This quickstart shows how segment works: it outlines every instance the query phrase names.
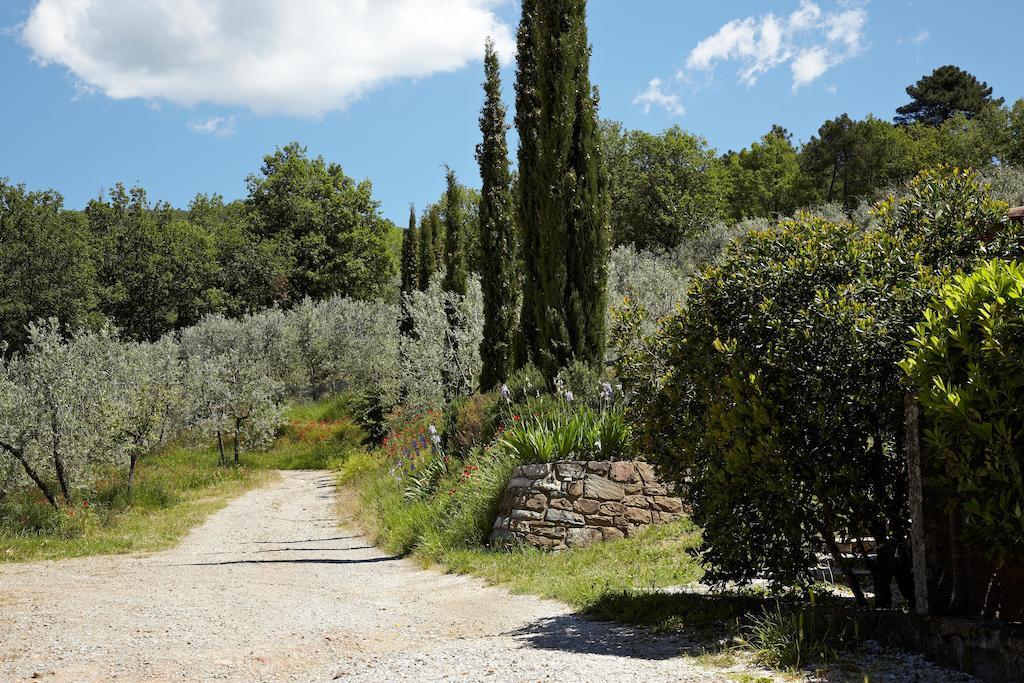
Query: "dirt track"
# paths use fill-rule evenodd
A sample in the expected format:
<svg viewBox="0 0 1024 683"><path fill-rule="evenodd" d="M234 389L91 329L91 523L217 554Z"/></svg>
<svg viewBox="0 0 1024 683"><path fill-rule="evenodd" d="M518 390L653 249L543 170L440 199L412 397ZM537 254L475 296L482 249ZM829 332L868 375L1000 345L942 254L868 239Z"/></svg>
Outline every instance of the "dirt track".
<svg viewBox="0 0 1024 683"><path fill-rule="evenodd" d="M146 556L118 556L0 566L0 681L36 678L58 681L305 680L596 681L707 681L724 679L677 655L686 643L668 638L655 638L624 627L582 620L557 603L507 593L472 579L419 570L413 564L387 556L354 533L339 530L334 513L334 483L326 472L291 472L270 487L246 494L206 521L173 550Z"/></svg>

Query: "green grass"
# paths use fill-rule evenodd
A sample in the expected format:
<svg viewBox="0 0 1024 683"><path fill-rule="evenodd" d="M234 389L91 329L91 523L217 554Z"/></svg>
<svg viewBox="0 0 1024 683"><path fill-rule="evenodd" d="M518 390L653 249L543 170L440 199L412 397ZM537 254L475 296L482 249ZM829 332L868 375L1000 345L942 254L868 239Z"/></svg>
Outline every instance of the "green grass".
<svg viewBox="0 0 1024 683"><path fill-rule="evenodd" d="M346 461L339 474L339 483L350 493L341 497L342 515L353 519L387 550L412 557L428 565L436 565L451 572L475 575L519 593L529 593L563 601L598 618L629 620L626 599L641 600L654 589L688 583L699 579L703 573L692 551L700 542L699 530L688 520L651 528L636 536L561 553L548 553L530 548L509 551L488 549L483 544L511 466L507 463L484 465L467 481L442 481L436 494L425 499L406 500L401 485L390 475L381 456L365 452Z"/></svg>
<svg viewBox="0 0 1024 683"><path fill-rule="evenodd" d="M123 472L112 473L96 482L90 491L82 491L75 506L55 511L39 496L32 492L13 494L0 509L0 562L54 559L92 555L155 551L172 546L191 529L239 494L268 482L275 476L270 472L249 468L217 467L217 454L213 450L195 451L179 448L170 448L143 461L137 470L135 495L129 506Z"/></svg>
<svg viewBox="0 0 1024 683"><path fill-rule="evenodd" d="M187 532L242 493L270 482L276 476L271 470L334 468L359 446L366 434L348 417L344 398L291 407L285 415L288 421L271 450L261 453L243 452L240 467L219 467L215 448L194 449L172 446L139 462L133 499L128 501L124 471L113 471L97 480L88 490L79 491L74 507L55 510L33 489L14 493L0 503L0 563L106 554L156 551L175 545Z"/></svg>
<svg viewBox="0 0 1024 683"><path fill-rule="evenodd" d="M295 470L336 469L351 452L361 448L361 444L366 437L365 431L348 415L347 401L343 396L318 402L297 405L290 408L285 415L287 421L273 447L266 452L244 453L241 461L248 466L264 469Z"/></svg>

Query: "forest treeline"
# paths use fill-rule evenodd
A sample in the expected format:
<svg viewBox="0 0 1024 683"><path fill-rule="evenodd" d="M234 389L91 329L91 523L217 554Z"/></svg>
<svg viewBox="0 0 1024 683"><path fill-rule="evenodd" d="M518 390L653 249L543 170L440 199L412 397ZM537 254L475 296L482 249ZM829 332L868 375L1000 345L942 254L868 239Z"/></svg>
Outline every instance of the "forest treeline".
<svg viewBox="0 0 1024 683"><path fill-rule="evenodd" d="M194 324L210 313L234 317L273 307L290 308L308 297L318 301L335 295L398 302L401 231L382 215L369 180L355 181L337 164L311 155L297 142L268 153L259 171L247 177L247 198L229 202L217 194L198 194L185 209L151 201L144 188L117 184L79 210L66 208L59 191L36 191L0 178L0 337L14 351L24 346L30 321L52 317L73 328L113 324L129 339L149 341ZM957 67L942 67L907 89L912 100L889 121L871 116L857 121L844 114L826 122L805 144L797 144L787 130L777 125L745 149L719 154L705 139L675 126L659 134L627 129L611 121L600 122L599 139L607 173L612 246L634 245L638 250L671 251L721 221L788 215L803 206L834 202L849 211L925 169L941 163L980 169L1024 164L1024 99L1010 105L992 97L992 89ZM488 260L480 246L479 191L459 186L457 211L449 211L447 193L418 214L419 246L419 264L441 263L447 223L454 218L461 224L468 271L482 273Z"/></svg>

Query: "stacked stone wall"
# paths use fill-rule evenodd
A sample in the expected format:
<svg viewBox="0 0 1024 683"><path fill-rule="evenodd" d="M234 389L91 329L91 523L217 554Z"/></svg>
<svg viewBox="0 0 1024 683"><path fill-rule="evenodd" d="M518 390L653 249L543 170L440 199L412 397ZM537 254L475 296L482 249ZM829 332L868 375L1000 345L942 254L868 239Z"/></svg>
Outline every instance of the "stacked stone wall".
<svg viewBox="0 0 1024 683"><path fill-rule="evenodd" d="M651 464L635 461L565 461L518 466L509 482L490 536L491 543L496 545L522 543L545 549L558 550L586 546L599 541L624 538L647 526L675 521L684 511L683 503L657 476Z"/></svg>

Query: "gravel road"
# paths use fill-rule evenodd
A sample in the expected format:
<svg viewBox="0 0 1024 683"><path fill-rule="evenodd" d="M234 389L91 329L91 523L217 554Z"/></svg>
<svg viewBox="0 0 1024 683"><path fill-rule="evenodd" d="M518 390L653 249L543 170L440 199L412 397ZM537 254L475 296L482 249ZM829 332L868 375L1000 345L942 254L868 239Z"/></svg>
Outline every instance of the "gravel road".
<svg viewBox="0 0 1024 683"><path fill-rule="evenodd" d="M322 681L336 678L355 681L717 681L725 678L677 655L687 644L669 637L656 638L629 628L579 619L559 604L488 587L478 580L424 571L369 546L362 536L338 528L334 507L335 487L327 472L285 472L277 483L237 499L194 531L174 550L143 556L115 556L0 566L0 680L120 681Z"/></svg>

